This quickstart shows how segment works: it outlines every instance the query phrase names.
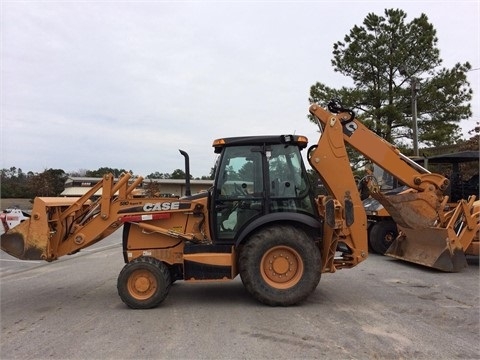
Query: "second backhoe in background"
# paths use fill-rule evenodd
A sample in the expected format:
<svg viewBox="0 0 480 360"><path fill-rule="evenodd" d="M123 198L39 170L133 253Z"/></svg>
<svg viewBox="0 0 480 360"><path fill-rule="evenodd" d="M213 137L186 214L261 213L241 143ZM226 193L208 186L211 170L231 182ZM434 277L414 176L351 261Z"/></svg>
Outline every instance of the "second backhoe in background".
<svg viewBox="0 0 480 360"><path fill-rule="evenodd" d="M479 157L479 151L463 151L413 159L419 172L428 173L430 167L436 167L438 173L447 173L450 183L444 193L446 201L444 211L448 212L456 208L462 198L466 199L472 195L477 197L479 193L478 171ZM362 200L367 214L369 249L378 254L389 254L388 250L398 235L397 225L383 205L373 197L369 196ZM377 191L391 195L410 191L408 187L404 185L396 178L374 163L371 167L371 174L366 175L362 180L362 184L370 184ZM479 256L479 233L477 232L472 242L464 251L466 255ZM473 213L480 213L480 200L476 200L473 205Z"/></svg>

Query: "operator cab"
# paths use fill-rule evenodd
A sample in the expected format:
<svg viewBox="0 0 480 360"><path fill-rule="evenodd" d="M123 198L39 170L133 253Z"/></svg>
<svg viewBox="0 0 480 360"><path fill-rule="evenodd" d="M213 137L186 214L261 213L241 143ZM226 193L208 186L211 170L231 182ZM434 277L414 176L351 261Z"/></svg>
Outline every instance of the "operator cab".
<svg viewBox="0 0 480 360"><path fill-rule="evenodd" d="M305 136L291 135L261 136L224 138L215 140L213 144L216 153L220 154L217 164L211 204L211 228L215 234L214 238L220 243L235 243L243 231L257 219L263 224L269 221L287 221L292 219L310 217L309 221L316 216L314 203L306 170L302 160L301 151L308 145L308 140ZM284 213L273 217L268 214Z"/></svg>

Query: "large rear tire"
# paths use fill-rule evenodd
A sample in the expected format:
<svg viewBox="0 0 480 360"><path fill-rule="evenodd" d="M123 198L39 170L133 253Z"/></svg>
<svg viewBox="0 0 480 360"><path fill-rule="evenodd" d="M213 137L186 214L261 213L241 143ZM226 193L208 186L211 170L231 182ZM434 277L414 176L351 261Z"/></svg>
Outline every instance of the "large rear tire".
<svg viewBox="0 0 480 360"><path fill-rule="evenodd" d="M171 283L170 272L166 265L154 258L150 257L140 257L126 264L118 276L117 287L118 293L123 302L131 308L138 309L146 309L158 306L167 296L170 288Z"/></svg>
<svg viewBox="0 0 480 360"><path fill-rule="evenodd" d="M369 242L371 247L375 252L379 254L384 255L392 243L398 235L398 230L395 222L391 220L383 220L385 221L380 221L372 225L372 227L369 233Z"/></svg>
<svg viewBox="0 0 480 360"><path fill-rule="evenodd" d="M239 261L239 270L242 281L248 292L260 302L273 306L287 306L296 304L306 299L315 289L320 281L321 273L321 261L320 250L314 242L303 230L290 226L270 226L259 231L250 237L241 251Z"/></svg>

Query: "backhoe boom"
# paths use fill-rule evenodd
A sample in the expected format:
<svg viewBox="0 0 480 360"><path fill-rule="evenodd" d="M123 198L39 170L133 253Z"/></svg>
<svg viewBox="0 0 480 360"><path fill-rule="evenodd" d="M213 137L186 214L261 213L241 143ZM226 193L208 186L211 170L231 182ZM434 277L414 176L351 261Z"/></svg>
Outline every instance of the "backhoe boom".
<svg viewBox="0 0 480 360"><path fill-rule="evenodd" d="M363 206L357 194L353 194L353 176L346 155L345 144L349 144L367 158L393 175L410 188L406 193L393 195L384 195L374 188L371 195L385 207L398 226L400 233L386 254L401 259L446 271L460 271L466 264L464 250L468 248L479 228L478 215L474 210L474 196L467 200L461 200L453 211L445 211L448 198L442 194L449 184L449 180L443 176L431 173L414 163L406 157L394 146L372 132L356 118L351 110L345 109L337 102L333 101L328 106L329 111L315 104L311 105L310 112L318 121L323 132L318 144L311 152L309 159L312 166L319 174L326 186L336 199L346 198L345 189L349 189L349 196L353 201L355 212L355 222L350 227L353 234L358 217L363 227L364 215ZM360 248L365 252L365 243L362 238Z"/></svg>

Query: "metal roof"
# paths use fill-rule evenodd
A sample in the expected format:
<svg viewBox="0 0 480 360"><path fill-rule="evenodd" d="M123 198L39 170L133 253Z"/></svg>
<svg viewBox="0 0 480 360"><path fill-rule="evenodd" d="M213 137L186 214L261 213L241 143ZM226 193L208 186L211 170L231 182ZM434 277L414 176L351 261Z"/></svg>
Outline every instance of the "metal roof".
<svg viewBox="0 0 480 360"><path fill-rule="evenodd" d="M86 182L97 183L103 180L101 177L69 177L66 181L66 183L77 182ZM186 180L184 179L145 179L144 177L143 182L156 182L162 184L185 184ZM191 184L204 185L212 185L214 180L197 180L191 179L190 182ZM115 178L114 181L118 181L118 178Z"/></svg>
<svg viewBox="0 0 480 360"><path fill-rule="evenodd" d="M447 154L437 155L427 157L428 163L432 164L433 163L449 163L453 161L456 162L468 162L479 161L479 151L465 151L461 152Z"/></svg>

